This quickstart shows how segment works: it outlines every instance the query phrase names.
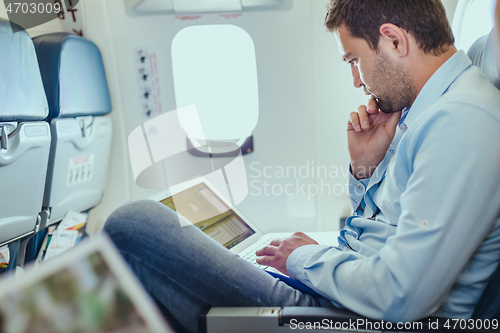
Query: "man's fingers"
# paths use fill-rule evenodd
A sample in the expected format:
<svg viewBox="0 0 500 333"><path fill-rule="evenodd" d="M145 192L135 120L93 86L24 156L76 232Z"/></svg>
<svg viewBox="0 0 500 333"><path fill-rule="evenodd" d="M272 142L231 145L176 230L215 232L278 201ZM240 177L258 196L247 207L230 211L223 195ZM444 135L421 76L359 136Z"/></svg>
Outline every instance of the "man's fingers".
<svg viewBox="0 0 500 333"><path fill-rule="evenodd" d="M378 107L377 103L375 99L371 98L368 102L367 108L367 112L370 114L374 114L378 112Z"/></svg>
<svg viewBox="0 0 500 333"><path fill-rule="evenodd" d="M356 129L354 127L352 124L350 117L349 117L347 121L347 131L351 131Z"/></svg>
<svg viewBox="0 0 500 333"><path fill-rule="evenodd" d="M357 112L351 112L349 120L350 120L351 125L353 129L357 131L361 131L361 126L359 116Z"/></svg>
<svg viewBox="0 0 500 333"><path fill-rule="evenodd" d="M260 265L266 266L270 266L273 267L274 257L265 256L261 256L261 257L256 258L256 263Z"/></svg>
<svg viewBox="0 0 500 333"><path fill-rule="evenodd" d="M357 112L352 112L349 117L348 124L348 130L353 130L357 131L368 130L370 129L370 119L369 121L370 112L368 112L368 108L373 108L377 111L377 106L375 100L371 99L368 106L362 105L359 107Z"/></svg>
<svg viewBox="0 0 500 333"><path fill-rule="evenodd" d="M363 130L368 130L370 127L368 116L367 107L363 105L361 105L358 109L358 113L360 124Z"/></svg>
<svg viewBox="0 0 500 333"><path fill-rule="evenodd" d="M270 245L275 246L280 246L283 240L282 238L276 238L278 239L273 239L270 243Z"/></svg>
<svg viewBox="0 0 500 333"><path fill-rule="evenodd" d="M276 253L278 249L277 247L273 246L267 246L265 247L260 249L256 251L256 255L259 256L274 256Z"/></svg>

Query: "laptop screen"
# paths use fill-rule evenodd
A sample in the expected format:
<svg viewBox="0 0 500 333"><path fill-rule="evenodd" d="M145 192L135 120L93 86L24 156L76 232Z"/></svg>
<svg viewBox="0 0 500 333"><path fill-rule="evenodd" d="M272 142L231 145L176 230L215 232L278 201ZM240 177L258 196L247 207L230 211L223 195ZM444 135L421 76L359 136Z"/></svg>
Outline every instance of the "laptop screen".
<svg viewBox="0 0 500 333"><path fill-rule="evenodd" d="M166 323L152 301L132 274L107 237L96 236L77 245L69 251L43 262L38 269L29 268L24 276L3 280L0 286L0 332L49 332L53 333L84 332L102 333L106 332L163 333L173 332Z"/></svg>
<svg viewBox="0 0 500 333"><path fill-rule="evenodd" d="M175 195L175 204L172 196L160 201L162 203L169 207L185 218L190 222L197 221L194 225L201 229L205 233L222 245L229 249L240 243L256 232L251 228L232 210L204 183L200 183ZM211 216L204 220L203 216Z"/></svg>

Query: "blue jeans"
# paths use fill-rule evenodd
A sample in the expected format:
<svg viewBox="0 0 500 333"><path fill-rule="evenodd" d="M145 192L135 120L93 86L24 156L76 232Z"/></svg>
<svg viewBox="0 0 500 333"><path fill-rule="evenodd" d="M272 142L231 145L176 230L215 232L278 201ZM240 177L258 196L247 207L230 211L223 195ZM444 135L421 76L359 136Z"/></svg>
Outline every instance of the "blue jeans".
<svg viewBox="0 0 500 333"><path fill-rule="evenodd" d="M156 302L164 315L173 327L179 331L198 332L198 315L210 307L230 307L307 306L316 306L333 307L332 303L325 298L311 296L293 288L235 255L206 235L193 225L180 227L177 213L160 203L148 200L142 200L123 205L110 215L104 228L145 288Z"/></svg>

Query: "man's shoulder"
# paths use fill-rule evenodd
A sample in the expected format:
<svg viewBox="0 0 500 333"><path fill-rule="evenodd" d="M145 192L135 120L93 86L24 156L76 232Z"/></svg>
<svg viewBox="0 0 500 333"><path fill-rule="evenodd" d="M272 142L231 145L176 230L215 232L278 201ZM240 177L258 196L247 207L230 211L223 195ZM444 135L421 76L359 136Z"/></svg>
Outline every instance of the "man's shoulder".
<svg viewBox="0 0 500 333"><path fill-rule="evenodd" d="M500 128L500 92L481 72L477 67L471 66L455 79L442 96L424 110L419 111L419 115L415 119L412 132L419 129L432 127L437 123L446 123L450 125L455 124L457 130L474 129L478 124L482 124L486 122L491 123Z"/></svg>
<svg viewBox="0 0 500 333"><path fill-rule="evenodd" d="M478 144L486 144L486 142L497 142L500 137L500 92L480 71L477 67L471 67L466 70L451 84L447 90L439 99L424 110L421 110L407 131L406 141L418 143L425 137L439 138L448 137L465 137L476 140ZM476 134L480 131L481 135Z"/></svg>
<svg viewBox="0 0 500 333"><path fill-rule="evenodd" d="M466 70L453 82L445 93L430 107L430 111L445 110L449 110L451 116L470 118L476 116L476 117L487 118L491 117L500 123L500 92L476 66L471 66Z"/></svg>

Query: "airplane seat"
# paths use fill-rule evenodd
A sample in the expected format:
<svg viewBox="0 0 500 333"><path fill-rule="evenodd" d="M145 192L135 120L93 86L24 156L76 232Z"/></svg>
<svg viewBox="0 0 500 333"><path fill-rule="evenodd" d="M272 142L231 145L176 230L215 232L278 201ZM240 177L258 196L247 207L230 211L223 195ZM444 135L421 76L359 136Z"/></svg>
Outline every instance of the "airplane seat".
<svg viewBox="0 0 500 333"><path fill-rule="evenodd" d="M496 27L490 33L478 39L470 48L468 52L469 57L475 66L478 66L481 70L499 90L500 88L500 56L498 52L500 51L499 38ZM478 303L472 316L475 319L500 318L500 304L498 301L500 298L500 264L490 280Z"/></svg>
<svg viewBox="0 0 500 333"><path fill-rule="evenodd" d="M359 321L372 322L372 327L377 327L376 324L381 322L371 320L346 309L336 309L312 307L290 307L258 308L254 307L242 308L210 308L207 313L200 316L199 321L200 332L207 333L228 333L237 331L241 333L251 332L272 333L289 331L293 327L297 328L297 323L320 322L326 319L331 327L349 328L350 323ZM474 65L478 66L496 87L500 89L500 62L498 38L495 28L489 34L480 38L469 48L468 55ZM474 310L471 319L475 320L500 319L500 264L491 277ZM442 319L439 322L440 327L428 326L436 322L437 317L430 317L417 321L422 323L423 331L444 331L448 329L442 326L446 321ZM370 332L378 332L382 330L370 328ZM320 329L314 330L305 330L309 332L324 331Z"/></svg>
<svg viewBox="0 0 500 333"><path fill-rule="evenodd" d="M111 101L101 54L97 46L92 42L82 37L67 33L54 33L37 36L33 39L49 107L49 113L46 119L50 124L52 135L52 141L43 203L42 228L61 220L69 210L80 212L91 208L101 201L106 180L112 135L112 122L108 115L112 109Z"/></svg>
<svg viewBox="0 0 500 333"><path fill-rule="evenodd" d="M478 39L469 49L467 54L475 66L479 67L480 69L499 90L500 88L500 57L497 55L500 50L499 37L495 28L488 34Z"/></svg>
<svg viewBox="0 0 500 333"><path fill-rule="evenodd" d="M35 51L31 38L26 31L13 32L9 21L0 18L0 88L0 185L2 193L0 199L0 247L8 243L11 248L11 260L8 268L14 268L17 263L17 251L21 240L25 241L27 237L36 231L39 216L42 206L43 195L51 140L50 127L44 120L48 114L48 107Z"/></svg>

